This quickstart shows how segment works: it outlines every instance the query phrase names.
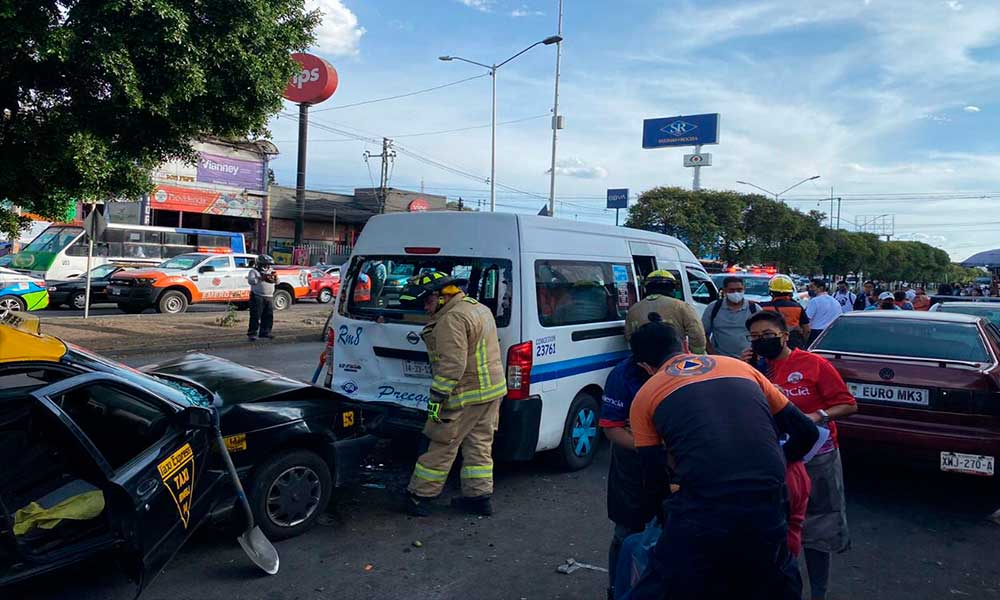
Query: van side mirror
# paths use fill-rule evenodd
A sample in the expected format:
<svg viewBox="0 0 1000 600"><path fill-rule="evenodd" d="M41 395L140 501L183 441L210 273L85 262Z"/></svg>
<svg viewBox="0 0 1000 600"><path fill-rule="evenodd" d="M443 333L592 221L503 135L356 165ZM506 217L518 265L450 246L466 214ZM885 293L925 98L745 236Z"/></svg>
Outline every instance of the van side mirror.
<svg viewBox="0 0 1000 600"><path fill-rule="evenodd" d="M203 273L214 272L215 270L214 266L209 265L205 265L200 267L199 267L198 271L199 273Z"/></svg>
<svg viewBox="0 0 1000 600"><path fill-rule="evenodd" d="M181 426L187 429L213 429L217 423L217 414L215 410L211 408L202 406L189 406L182 411L179 416Z"/></svg>

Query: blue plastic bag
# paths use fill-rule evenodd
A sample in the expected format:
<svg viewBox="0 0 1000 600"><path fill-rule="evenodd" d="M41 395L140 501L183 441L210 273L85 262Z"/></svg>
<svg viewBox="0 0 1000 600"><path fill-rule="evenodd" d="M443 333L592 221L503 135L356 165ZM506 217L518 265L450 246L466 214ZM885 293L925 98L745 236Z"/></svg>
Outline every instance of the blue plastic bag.
<svg viewBox="0 0 1000 600"><path fill-rule="evenodd" d="M630 535L624 540L619 554L614 585L615 593L615 600L627 600L633 587L638 581L649 564L651 552L662 534L662 529L657 518L650 521L642 532Z"/></svg>

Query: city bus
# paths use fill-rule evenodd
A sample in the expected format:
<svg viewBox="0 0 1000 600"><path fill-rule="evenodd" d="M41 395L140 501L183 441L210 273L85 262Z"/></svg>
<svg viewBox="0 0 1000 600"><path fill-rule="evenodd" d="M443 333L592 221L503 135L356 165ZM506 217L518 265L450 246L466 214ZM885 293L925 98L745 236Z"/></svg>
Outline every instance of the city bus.
<svg viewBox="0 0 1000 600"><path fill-rule="evenodd" d="M102 237L94 243L92 267L119 262L156 265L168 258L206 248L226 248L239 254L246 251L244 236L240 233L196 229L147 226L124 224L109 224ZM53 224L47 228L19 252L10 257L9 268L46 280L70 279L85 273L87 265L88 241L81 226L69 224Z"/></svg>

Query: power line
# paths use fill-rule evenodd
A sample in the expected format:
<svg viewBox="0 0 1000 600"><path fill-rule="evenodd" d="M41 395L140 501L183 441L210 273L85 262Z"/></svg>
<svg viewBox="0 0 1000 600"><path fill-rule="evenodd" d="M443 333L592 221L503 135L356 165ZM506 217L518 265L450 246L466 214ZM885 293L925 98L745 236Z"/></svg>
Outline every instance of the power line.
<svg viewBox="0 0 1000 600"><path fill-rule="evenodd" d="M429 136L447 134L491 127L491 123L482 125L470 126L460 128L414 133L389 135L385 137L392 139ZM498 122L497 125L506 125L515 124L537 119L549 117L549 113L505 121ZM357 141L355 138L330 138L326 139L310 139L309 142L334 142ZM275 140L275 143L293 143L297 140Z"/></svg>
<svg viewBox="0 0 1000 600"><path fill-rule="evenodd" d="M488 76L488 73L474 76L448 83L436 86L402 94L386 97L367 100L344 105L337 106L311 111L317 113L354 107L403 98L438 90L457 85L473 80Z"/></svg>

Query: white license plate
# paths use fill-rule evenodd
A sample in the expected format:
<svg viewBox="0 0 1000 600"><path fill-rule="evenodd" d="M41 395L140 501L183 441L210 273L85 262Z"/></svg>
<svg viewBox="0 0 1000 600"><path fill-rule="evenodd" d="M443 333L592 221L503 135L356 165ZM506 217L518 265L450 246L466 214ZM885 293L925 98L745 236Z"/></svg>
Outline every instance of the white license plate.
<svg viewBox="0 0 1000 600"><path fill-rule="evenodd" d="M432 372L430 363L421 361L403 360L403 375L411 377L432 378Z"/></svg>
<svg viewBox="0 0 1000 600"><path fill-rule="evenodd" d="M993 476L995 462L993 456L980 455L974 455L950 452L940 452L940 470L944 471L986 476Z"/></svg>
<svg viewBox="0 0 1000 600"><path fill-rule="evenodd" d="M109 295L120 295L122 292L122 290L117 288L108 288L108 291Z"/></svg>
<svg viewBox="0 0 1000 600"><path fill-rule="evenodd" d="M848 382L849 389L856 400L869 400L921 406L928 406L930 393L929 389L903 387L873 384Z"/></svg>

